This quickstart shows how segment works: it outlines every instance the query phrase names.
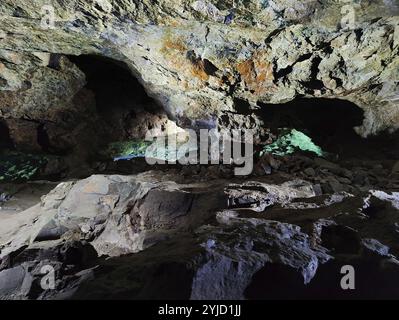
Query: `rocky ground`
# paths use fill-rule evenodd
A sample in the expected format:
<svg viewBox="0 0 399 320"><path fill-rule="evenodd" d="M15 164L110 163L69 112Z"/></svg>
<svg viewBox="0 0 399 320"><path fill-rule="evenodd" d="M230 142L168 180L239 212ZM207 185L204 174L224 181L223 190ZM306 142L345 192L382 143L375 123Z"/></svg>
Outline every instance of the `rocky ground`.
<svg viewBox="0 0 399 320"><path fill-rule="evenodd" d="M3 190L14 188L14 194L3 194L0 240L1 250L0 294L3 299L265 299L292 298L394 298L399 296L399 241L399 197L398 164L367 161L343 164L303 155L280 158L267 155L258 161L254 175L244 178L232 178L232 168L220 166L175 168L143 172L134 176L108 175L95 175L86 179L63 182L47 193L54 185L41 183L39 188L31 184L15 189L15 185L3 185ZM356 269L356 290L341 290L341 267L351 265ZM55 273L55 289L43 290L40 284L45 266L51 266ZM35 198L40 202L27 209Z"/></svg>

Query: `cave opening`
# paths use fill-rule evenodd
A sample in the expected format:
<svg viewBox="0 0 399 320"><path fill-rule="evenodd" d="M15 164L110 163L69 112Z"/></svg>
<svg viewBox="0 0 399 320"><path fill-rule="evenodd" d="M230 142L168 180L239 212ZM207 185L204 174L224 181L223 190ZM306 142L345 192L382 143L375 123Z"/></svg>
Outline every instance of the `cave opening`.
<svg viewBox="0 0 399 320"><path fill-rule="evenodd" d="M115 60L94 55L66 56L85 74L86 84L73 98L71 109L62 109L55 117L56 121L23 121L23 119L12 119L12 123L17 123L16 129L12 130L7 121L0 121L0 151L6 152L0 160L0 180L6 173L7 179L21 181L21 174L32 179L46 179L55 180L67 178L84 178L94 173L128 173L144 171L148 169L142 158L122 164L114 164L114 156L124 155L125 152L134 153L141 152L145 146L143 142L149 129L161 135L174 128L172 122L159 104L147 94L145 89L126 64ZM9 161L13 157L18 157L24 160L20 165L14 165L15 160ZM56 68L55 60L58 56L54 58L50 66Z"/></svg>
<svg viewBox="0 0 399 320"><path fill-rule="evenodd" d="M93 55L81 55L79 56L68 56L69 59L83 71L86 76L87 83L86 88L95 93L97 110L102 114L106 114L112 110L109 109L130 109L133 103L135 107L145 107L149 110L155 111L159 110L153 100L147 94L144 88L131 72L125 63L109 58Z"/></svg>
<svg viewBox="0 0 399 320"><path fill-rule="evenodd" d="M167 117L161 106L153 99L148 95L145 89L136 77L132 73L129 68L125 63L109 58L93 55L83 55L79 56L67 56L85 74L87 83L85 88L89 90L94 94L97 113L103 124L107 132L108 142L112 141L139 140L144 138L146 131L155 127L162 130Z"/></svg>
<svg viewBox="0 0 399 320"><path fill-rule="evenodd" d="M299 98L284 104L269 104L259 103L260 111L259 113L264 123L265 127L269 128L272 132L277 134L281 128L285 128L298 130L310 137L315 144L319 146L324 151L331 154L337 155L341 158L352 158L356 157L367 158L375 158L380 156L393 157L392 146L390 142L392 139L389 134L382 133L381 135L365 138L357 134L354 128L362 125L364 118L364 111L355 104L346 100L319 98Z"/></svg>
<svg viewBox="0 0 399 320"><path fill-rule="evenodd" d="M45 124L40 124L37 129L37 140L38 144L41 148L43 152L49 152L51 148L51 145L49 137L46 130Z"/></svg>
<svg viewBox="0 0 399 320"><path fill-rule="evenodd" d="M12 139L11 139L9 130L7 125L2 121L0 121L0 150L4 149L8 149L13 147Z"/></svg>

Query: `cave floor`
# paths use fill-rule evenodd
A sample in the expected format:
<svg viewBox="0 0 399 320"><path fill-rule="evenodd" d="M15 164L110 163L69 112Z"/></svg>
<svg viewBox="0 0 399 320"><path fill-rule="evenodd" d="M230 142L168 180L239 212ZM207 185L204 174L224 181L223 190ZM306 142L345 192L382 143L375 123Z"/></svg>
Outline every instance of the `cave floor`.
<svg viewBox="0 0 399 320"><path fill-rule="evenodd" d="M363 298L386 298L399 297L399 228L399 189L398 166L395 161L366 160L338 161L328 160L301 153L283 157L264 156L257 160L253 173L250 177L235 177L231 166L192 166L172 167L122 175L107 171L82 179L72 179L56 182L39 181L19 184L14 183L0 184L3 200L0 211L0 284L7 280L8 286L0 287L0 297L7 299L107 299L111 297L126 299L192 299ZM55 268L58 277L56 290L38 289L34 284L35 279L40 279L40 269L45 263ZM358 275L358 290L346 291L340 287L341 268L346 265L353 266ZM128 163L123 163L117 172L128 170Z"/></svg>

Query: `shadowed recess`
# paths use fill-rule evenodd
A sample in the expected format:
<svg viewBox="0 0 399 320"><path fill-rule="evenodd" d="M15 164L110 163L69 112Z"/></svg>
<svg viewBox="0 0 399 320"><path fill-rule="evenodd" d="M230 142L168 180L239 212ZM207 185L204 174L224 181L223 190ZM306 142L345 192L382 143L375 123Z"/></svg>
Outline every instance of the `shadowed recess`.
<svg viewBox="0 0 399 320"><path fill-rule="evenodd" d="M363 138L356 133L354 128L362 125L364 118L364 111L353 103L344 100L336 99L312 98L300 98L284 104L269 104L257 103L261 108L258 114L262 117L265 126L277 133L283 128L294 129L302 132L312 139L315 144L321 147L323 151L339 155L341 157L377 157L381 155L395 157L393 145L395 138L384 133L374 137Z"/></svg>

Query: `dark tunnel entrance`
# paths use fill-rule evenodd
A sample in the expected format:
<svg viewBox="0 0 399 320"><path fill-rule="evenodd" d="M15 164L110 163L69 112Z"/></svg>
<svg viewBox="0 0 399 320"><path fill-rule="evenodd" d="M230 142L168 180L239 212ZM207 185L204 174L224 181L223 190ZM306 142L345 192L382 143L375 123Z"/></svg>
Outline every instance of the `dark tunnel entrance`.
<svg viewBox="0 0 399 320"><path fill-rule="evenodd" d="M146 94L145 90L138 80L133 75L125 63L108 58L92 55L82 55L80 56L67 56L71 61L79 67L79 69L85 73L87 83L86 88L94 92L96 96L96 100L97 110L101 113L107 113L112 105L115 109L126 109L131 108L133 103L136 106L147 107L155 111L157 109L152 99Z"/></svg>
<svg viewBox="0 0 399 320"><path fill-rule="evenodd" d="M33 172L34 179L45 179L58 180L66 177L83 178L95 173L109 172L114 173L130 173L143 170L137 163L126 164L126 168L119 168L123 165L114 164L115 157L124 156L126 152L136 152L136 147L143 147L145 138L148 130L153 129L160 133L168 130L169 120L167 115L154 99L150 98L141 84L125 64L112 59L91 55L67 56L86 76L86 85L71 98L71 102L53 113L51 120L44 118L39 120L13 119L0 120L0 151L4 157L0 159L0 163L6 163L7 167L3 166L0 173L0 179L5 170L10 171L14 166L8 159L10 155L26 159L26 167ZM57 69L61 55L55 55L52 59L50 67ZM15 166L16 173L23 172L20 166ZM144 159L140 159L140 165L146 169ZM31 167L31 157L35 162ZM20 165L25 166L25 162Z"/></svg>
<svg viewBox="0 0 399 320"><path fill-rule="evenodd" d="M10 135L9 130L7 126L4 122L0 121L0 150L5 149L11 148L13 145Z"/></svg>
<svg viewBox="0 0 399 320"><path fill-rule="evenodd" d="M121 140L135 138L143 138L146 129L150 129L157 124L150 123L166 117L162 108L151 98L147 94L144 88L131 72L126 64L112 59L93 55L68 56L68 58L85 73L87 83L86 88L94 93L96 108L99 116L107 127L110 140Z"/></svg>
<svg viewBox="0 0 399 320"><path fill-rule="evenodd" d="M89 143L92 149L88 161L97 173L100 166L100 172L117 173L131 173L134 166L137 170L140 166L147 167L143 154L146 144L145 138L149 131L155 135L163 135L172 130L173 126L162 106L155 100L148 95L144 87L125 63L108 58L92 55L83 55L79 56L68 56L69 60L75 64L86 76L86 85L84 89L93 94L95 118L90 120L96 131L101 137L96 145ZM87 136L94 135L90 132Z"/></svg>
<svg viewBox="0 0 399 320"><path fill-rule="evenodd" d="M354 127L361 126L364 119L364 114L363 110L353 103L344 100L336 99L314 98L300 98L287 103L274 105L259 103L261 116L265 126L271 129L272 132L277 132L279 128L290 128L298 130L306 134L318 145L326 152L338 155L340 158L355 157L361 157L374 158L382 156L388 157L394 157L392 147L392 142L395 138L391 135L384 133L378 136L367 138L363 138L355 132Z"/></svg>

